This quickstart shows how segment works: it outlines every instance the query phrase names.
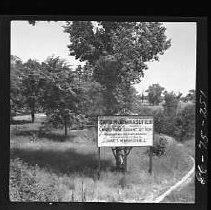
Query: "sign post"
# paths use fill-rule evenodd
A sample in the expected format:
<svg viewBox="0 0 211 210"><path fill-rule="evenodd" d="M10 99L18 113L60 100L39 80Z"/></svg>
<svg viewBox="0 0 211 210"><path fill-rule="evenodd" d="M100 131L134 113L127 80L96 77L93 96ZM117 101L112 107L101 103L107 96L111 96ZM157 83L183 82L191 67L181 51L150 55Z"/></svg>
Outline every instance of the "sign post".
<svg viewBox="0 0 211 210"><path fill-rule="evenodd" d="M118 147L131 148L137 146L142 146L150 147L149 171L151 174L152 168L152 150L154 133L153 116L98 116L98 148L103 147L110 147L114 148ZM100 168L100 161L99 163L99 170ZM100 149L99 151L99 157L100 155Z"/></svg>
<svg viewBox="0 0 211 210"><path fill-rule="evenodd" d="M149 172L151 175L152 171L152 148L151 145L149 149L150 149L149 153L150 151L149 158Z"/></svg>
<svg viewBox="0 0 211 210"><path fill-rule="evenodd" d="M101 169L100 164L100 147L98 147L98 159L99 157L98 162L98 181L100 177L100 167Z"/></svg>

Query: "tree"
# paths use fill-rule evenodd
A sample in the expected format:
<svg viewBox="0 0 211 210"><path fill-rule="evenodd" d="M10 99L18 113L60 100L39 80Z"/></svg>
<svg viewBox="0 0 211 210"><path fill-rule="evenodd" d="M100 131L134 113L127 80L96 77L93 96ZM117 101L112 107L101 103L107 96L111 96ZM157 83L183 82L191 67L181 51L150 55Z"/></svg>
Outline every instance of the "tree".
<svg viewBox="0 0 211 210"><path fill-rule="evenodd" d="M194 103L195 103L195 101L196 95L195 97L196 93L195 95L195 90L192 89L188 91L190 92L185 96L183 100L186 102L190 101Z"/></svg>
<svg viewBox="0 0 211 210"><path fill-rule="evenodd" d="M181 142L184 138L188 138L194 136L195 128L195 105L191 104L186 106L177 114L175 121L175 129L174 134Z"/></svg>
<svg viewBox="0 0 211 210"><path fill-rule="evenodd" d="M85 64L83 67L79 66L76 69L77 75L80 82L80 86L83 90L81 95L80 96L80 102L78 108L78 110L89 118L93 119L97 117L99 115L103 115L105 111L104 103L103 98L103 89L99 82L97 82L93 79L92 74L93 68L90 64Z"/></svg>
<svg viewBox="0 0 211 210"><path fill-rule="evenodd" d="M176 116L177 112L177 108L178 106L179 100L182 94L180 92L177 96L173 91L171 92L169 92L165 91L164 94L164 105L163 103L164 110L164 114L169 117L171 118L172 117Z"/></svg>
<svg viewBox="0 0 211 210"><path fill-rule="evenodd" d="M181 93L177 94L172 91L170 92L165 91L164 94L164 103L163 105L164 109L164 113L163 123L164 121L162 128L162 132L168 135L174 135L175 126L174 125L177 114L178 106L179 101L182 94Z"/></svg>
<svg viewBox="0 0 211 210"><path fill-rule="evenodd" d="M165 35L165 27L163 27L161 23L155 22L116 22L100 21L96 22L88 21L75 21L66 23L65 30L70 36L70 45L68 46L70 50L70 55L74 56L81 61L86 61L93 66L93 78L103 86L103 94L107 115L111 115L123 111L117 109L122 108L118 103L117 95L122 91L122 95L125 99L120 101L126 102L127 94L130 90L131 85L141 81L141 79L144 75L144 71L148 68L146 64L147 61L159 60L159 55L162 55L170 46L170 42ZM116 155L119 156L123 149L116 148Z"/></svg>
<svg viewBox="0 0 211 210"><path fill-rule="evenodd" d="M24 98L24 103L29 109L31 114L32 122L33 123L34 123L35 117L35 113L39 105L39 101L41 92L41 87L43 82L44 76L41 70L41 66L39 62L35 60L30 59L25 63L24 62L23 67L21 71L22 73L21 91Z"/></svg>
<svg viewBox="0 0 211 210"><path fill-rule="evenodd" d="M52 56L48 58L45 62L42 63L42 69L45 74L44 88L41 101L43 108L47 115L49 119L49 123L50 123L55 127L64 127L65 131L65 138L67 135L67 129L73 122L77 113L77 108L81 92L79 84L77 80L76 73L69 68L65 61L59 57Z"/></svg>
<svg viewBox="0 0 211 210"><path fill-rule="evenodd" d="M11 111L10 117L11 121L14 115L16 115L17 111L21 109L22 105L23 97L21 93L21 71L23 63L22 63L21 59L16 56L12 55L11 54L10 65L10 113Z"/></svg>
<svg viewBox="0 0 211 210"><path fill-rule="evenodd" d="M151 84L153 85L149 86L148 90L145 91L148 92L148 97L149 103L153 104L154 105L158 105L162 100L162 99L161 95L164 90L165 89L158 84Z"/></svg>
<svg viewBox="0 0 211 210"><path fill-rule="evenodd" d="M163 110L159 109L160 110L157 110L153 113L154 117L154 121L155 131L159 133L159 134L163 132L164 130L165 125L166 121L165 123L165 118Z"/></svg>

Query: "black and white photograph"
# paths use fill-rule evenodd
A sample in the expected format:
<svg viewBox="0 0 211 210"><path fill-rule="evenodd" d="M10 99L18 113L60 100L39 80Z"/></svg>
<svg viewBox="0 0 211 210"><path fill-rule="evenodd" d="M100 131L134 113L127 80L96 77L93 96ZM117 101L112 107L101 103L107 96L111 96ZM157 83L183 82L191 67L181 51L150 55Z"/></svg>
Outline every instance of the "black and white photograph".
<svg viewBox="0 0 211 210"><path fill-rule="evenodd" d="M136 21L96 20L91 20L11 20L10 25L10 153L9 176L9 198L11 202L100 202L109 203L176 203L194 204L196 199L195 192L195 185L196 105L197 45L197 23L193 21L170 21L166 22Z"/></svg>

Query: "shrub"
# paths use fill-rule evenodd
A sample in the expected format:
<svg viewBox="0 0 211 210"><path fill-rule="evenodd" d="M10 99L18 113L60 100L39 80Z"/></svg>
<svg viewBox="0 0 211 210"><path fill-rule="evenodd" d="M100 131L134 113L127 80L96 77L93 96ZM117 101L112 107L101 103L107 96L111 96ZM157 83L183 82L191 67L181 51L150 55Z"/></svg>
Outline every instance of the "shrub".
<svg viewBox="0 0 211 210"><path fill-rule="evenodd" d="M165 154L166 152L167 145L168 143L166 139L167 138L161 137L159 137L159 140L155 142L153 147L152 148L153 155L154 153L156 156L160 156Z"/></svg>
<svg viewBox="0 0 211 210"><path fill-rule="evenodd" d="M164 95L164 99L165 103L163 104L165 115L168 116L174 117L176 114L179 101L179 99L181 96L181 94L177 95L173 92L167 93L169 92L165 92Z"/></svg>
<svg viewBox="0 0 211 210"><path fill-rule="evenodd" d="M165 134L169 135L173 135L174 131L175 127L174 129L174 118L176 117L166 115L166 113L162 110L158 110L153 113L154 119L154 127L156 132Z"/></svg>
<svg viewBox="0 0 211 210"><path fill-rule="evenodd" d="M154 120L155 131L159 133L163 133L172 136L176 137L177 139L181 141L185 138L190 138L194 136L195 130L195 105L193 104L188 104L182 108L178 111L177 115L168 115L167 112L160 110L153 112Z"/></svg>
<svg viewBox="0 0 211 210"><path fill-rule="evenodd" d="M165 124L165 119L164 112L162 110L158 110L154 112L153 111L154 121L154 128L156 132L161 133L163 132L164 122Z"/></svg>
<svg viewBox="0 0 211 210"><path fill-rule="evenodd" d="M137 111L137 114L140 115L152 115L153 113L152 109L148 107L142 106L140 106Z"/></svg>
<svg viewBox="0 0 211 210"><path fill-rule="evenodd" d="M58 183L57 181L58 177L52 174L49 174L45 176L43 175L47 174L38 167L40 166L29 166L29 165L18 158L11 160L10 165L10 187L9 185L10 193L10 200L13 201L20 201L24 202L35 201L41 201L46 202L53 201L57 202L61 200L63 193L63 191L58 187Z"/></svg>
<svg viewBox="0 0 211 210"><path fill-rule="evenodd" d="M155 138L154 143L152 147L152 154L156 156L161 156L166 154L166 151L168 143L167 139L164 137L160 136L157 138ZM147 150L148 155L151 153L149 152L151 151Z"/></svg>
<svg viewBox="0 0 211 210"><path fill-rule="evenodd" d="M190 104L183 108L177 115L175 119L174 132L174 136L178 138L177 139L181 141L185 138L189 138L194 136L195 130L195 108L194 104Z"/></svg>

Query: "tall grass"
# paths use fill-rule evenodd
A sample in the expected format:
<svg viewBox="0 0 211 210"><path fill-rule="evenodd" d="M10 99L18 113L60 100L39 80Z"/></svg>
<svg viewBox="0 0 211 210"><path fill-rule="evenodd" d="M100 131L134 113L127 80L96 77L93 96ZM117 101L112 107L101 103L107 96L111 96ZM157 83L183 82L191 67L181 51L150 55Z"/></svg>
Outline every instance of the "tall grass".
<svg viewBox="0 0 211 210"><path fill-rule="evenodd" d="M98 156L96 143L92 134L87 134L87 130L75 131L70 131L68 138L61 142L59 136L63 136L63 131L59 130L52 131L46 135L38 136L37 142L30 142L30 138L31 132L35 132L39 130L39 124L26 124L17 128L11 127L11 150L10 173L10 199L13 201L60 201L65 202L76 201L82 201L91 202L95 201L116 202L132 201L137 202L143 202L153 195L158 194L177 181L179 177L186 173L191 167L187 155L173 140L168 144L166 156L157 157L153 156L152 174L148 174L149 164L149 157L146 153L147 148L137 147L133 148L128 158L128 172L124 174L115 171L115 161L110 148L101 148L101 169L100 180L97 179L98 167ZM156 134L155 139L160 138Z"/></svg>
<svg viewBox="0 0 211 210"><path fill-rule="evenodd" d="M181 189L179 189L173 192L165 198L162 202L163 203L194 203L195 201L195 183L193 178L193 182L192 180L188 185Z"/></svg>

